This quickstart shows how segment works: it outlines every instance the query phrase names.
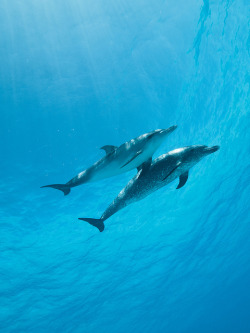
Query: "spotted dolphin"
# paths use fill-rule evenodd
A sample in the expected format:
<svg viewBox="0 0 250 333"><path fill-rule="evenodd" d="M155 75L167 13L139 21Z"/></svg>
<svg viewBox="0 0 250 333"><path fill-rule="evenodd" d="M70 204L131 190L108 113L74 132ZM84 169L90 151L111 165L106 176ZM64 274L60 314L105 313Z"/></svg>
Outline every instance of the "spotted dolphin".
<svg viewBox="0 0 250 333"><path fill-rule="evenodd" d="M149 160L162 143L166 137L174 131L178 126L173 126L167 129L158 129L142 135L123 144L119 147L107 145L100 148L105 151L106 155L87 169L81 172L65 184L55 184L42 186L41 188L47 187L61 190L65 195L69 194L72 187L75 187L88 182L92 182L124 173L138 167L144 162Z"/></svg>
<svg viewBox="0 0 250 333"><path fill-rule="evenodd" d="M179 183L176 189L179 189L184 186L188 179L189 169L199 162L203 158L208 155L215 152L219 149L219 146L208 147L203 145L196 145L192 146L176 149L155 159L152 163L143 163L138 169L137 175L129 181L127 185L119 194L105 211L100 219L82 218L78 219L83 220L98 228L101 233L104 229L104 221L120 210L130 204L138 201L146 197L160 188L168 184L177 178L179 178Z"/></svg>

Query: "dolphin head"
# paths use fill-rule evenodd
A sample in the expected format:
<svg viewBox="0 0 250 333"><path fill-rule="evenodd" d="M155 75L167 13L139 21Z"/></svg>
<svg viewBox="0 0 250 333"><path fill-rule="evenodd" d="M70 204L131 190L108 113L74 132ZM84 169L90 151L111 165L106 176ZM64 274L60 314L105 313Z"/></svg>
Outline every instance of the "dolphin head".
<svg viewBox="0 0 250 333"><path fill-rule="evenodd" d="M178 126L174 125L166 129L158 129L148 133L144 135L143 139L144 139L146 144L148 143L152 143L156 144L158 143L160 145L166 137L174 131L177 127Z"/></svg>
<svg viewBox="0 0 250 333"><path fill-rule="evenodd" d="M147 156L152 156L154 153L160 146L168 135L172 133L177 127L178 126L172 126L167 129L158 129L148 133L144 134L133 140L131 140L133 144L137 150L141 149L145 152Z"/></svg>
<svg viewBox="0 0 250 333"><path fill-rule="evenodd" d="M159 138L163 139L174 131L177 127L177 125L173 125L175 126L172 126L166 129L158 129L146 134L146 139L149 140L155 138Z"/></svg>
<svg viewBox="0 0 250 333"><path fill-rule="evenodd" d="M142 137L141 135L141 143L143 146L143 150L148 152L148 154L153 155L153 154L160 146L168 135L172 133L177 127L176 125L174 126L172 126L167 129L158 129L143 135Z"/></svg>
<svg viewBox="0 0 250 333"><path fill-rule="evenodd" d="M195 164L203 158L217 151L220 147L218 146L214 146L210 147L203 145L195 145L183 148L182 149L183 155L182 160L184 163L188 163Z"/></svg>
<svg viewBox="0 0 250 333"><path fill-rule="evenodd" d="M207 155L211 154L219 150L220 148L220 146L216 145L217 146L207 147L205 146L204 150L203 148L203 152L206 156Z"/></svg>

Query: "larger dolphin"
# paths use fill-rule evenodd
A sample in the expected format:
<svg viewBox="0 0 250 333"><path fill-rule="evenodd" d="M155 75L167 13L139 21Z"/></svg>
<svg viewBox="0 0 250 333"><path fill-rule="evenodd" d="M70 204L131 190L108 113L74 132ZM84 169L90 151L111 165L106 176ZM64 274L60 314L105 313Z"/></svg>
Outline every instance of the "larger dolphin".
<svg viewBox="0 0 250 333"><path fill-rule="evenodd" d="M65 184L55 184L43 186L41 188L48 187L63 191L64 195L69 194L71 188L88 182L92 182L117 175L131 170L138 167L143 163L151 158L154 153L159 147L167 136L175 130L178 126L173 126L167 129L158 129L142 135L123 144L119 147L107 145L100 148L106 151L106 155L87 169L81 172Z"/></svg>
<svg viewBox="0 0 250 333"><path fill-rule="evenodd" d="M199 162L203 158L208 155L215 152L219 149L219 146L208 147L203 145L196 145L192 146L176 149L166 154L162 155L153 161L151 165L147 165L147 162L143 164L141 168L139 168L137 175L133 178L104 212L100 219L82 218L78 219L83 220L98 228L101 233L104 229L104 221L121 209L132 203L140 200L179 177L179 183L176 189L178 189L185 185L188 178L189 169Z"/></svg>

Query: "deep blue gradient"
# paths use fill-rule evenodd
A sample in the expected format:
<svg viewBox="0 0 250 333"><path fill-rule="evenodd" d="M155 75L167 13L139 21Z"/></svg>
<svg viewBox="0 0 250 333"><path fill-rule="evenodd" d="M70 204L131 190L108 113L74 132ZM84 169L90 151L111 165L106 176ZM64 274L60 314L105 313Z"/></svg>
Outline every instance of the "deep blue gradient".
<svg viewBox="0 0 250 333"><path fill-rule="evenodd" d="M208 0L132 0L0 0L0 135L1 173L0 222L1 226L0 257L0 332L147 333L250 333L250 216L249 209L250 187L249 158L250 144L249 81L249 2L245 0L212 1ZM69 196L64 197L60 191L39 188L43 185L65 182L104 155L98 148L106 144L117 145L156 128L166 128L175 124L179 127L164 143L154 157L175 148L193 144L220 145L219 151L203 160L191 170L188 182L181 190L175 190L177 181L119 212L106 222L106 228L103 233L76 218L84 216L98 218L136 171L106 180L74 188Z"/></svg>

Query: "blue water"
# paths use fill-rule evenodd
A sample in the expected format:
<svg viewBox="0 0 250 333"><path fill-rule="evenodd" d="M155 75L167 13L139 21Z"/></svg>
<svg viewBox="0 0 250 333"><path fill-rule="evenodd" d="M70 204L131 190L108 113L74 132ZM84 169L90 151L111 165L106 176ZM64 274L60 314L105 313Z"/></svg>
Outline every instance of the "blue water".
<svg viewBox="0 0 250 333"><path fill-rule="evenodd" d="M0 5L0 154L1 158L0 211L1 236L0 247L0 332L149 333L232 333L250 333L250 218L249 207L250 189L249 168L250 164L249 59L249 2L245 0L210 1L182 0L127 1L123 0L59 0L1 0ZM124 209L110 218L103 233L76 218L81 217L99 217L113 199L135 174L135 170L117 177L74 188L69 196L64 197L61 192L49 189L40 189L41 185L65 182L104 155L100 147L106 144L117 145L156 128L165 128L176 124L179 128L168 137L154 157L178 147L194 144L220 145L221 149L200 162L190 171L189 180L181 190L176 190L177 180L143 200Z"/></svg>

